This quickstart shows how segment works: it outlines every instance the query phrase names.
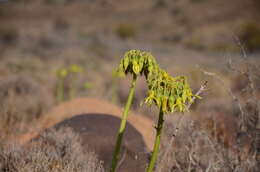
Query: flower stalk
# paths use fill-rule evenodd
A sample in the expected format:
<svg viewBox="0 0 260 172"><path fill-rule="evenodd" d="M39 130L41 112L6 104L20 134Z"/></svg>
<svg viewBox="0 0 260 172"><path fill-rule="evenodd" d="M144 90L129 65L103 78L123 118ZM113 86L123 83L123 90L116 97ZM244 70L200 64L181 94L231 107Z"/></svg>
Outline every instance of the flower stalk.
<svg viewBox="0 0 260 172"><path fill-rule="evenodd" d="M75 64L74 64L70 66L69 71L71 75L70 87L69 94L69 99L73 99L75 97L76 93L76 86L77 76L78 78L77 74L82 72L84 70L81 67Z"/></svg>
<svg viewBox="0 0 260 172"><path fill-rule="evenodd" d="M117 139L115 149L113 156L112 163L111 167L110 172L112 172L116 171L117 165L119 158L121 146L123 138L127 120L130 108L132 104L135 90L137 77L136 75L133 75L133 80L132 78L131 86L130 88L128 97L127 102L124 109L122 118L119 130L117 135Z"/></svg>
<svg viewBox="0 0 260 172"><path fill-rule="evenodd" d="M164 113L161 108L159 113L159 117L157 126L155 127L156 129L156 137L154 146L151 159L146 171L147 172L152 172L154 168L157 158L159 151L160 144L161 140L161 135L163 127L164 121Z"/></svg>
<svg viewBox="0 0 260 172"><path fill-rule="evenodd" d="M120 126L119 130L117 134L117 138L115 148L111 165L110 172L115 172L117 168L118 161L120 157L120 151L123 138L125 130L127 119L132 103L134 95L137 77L143 75L146 77L147 83L152 74L152 73L158 69L158 66L154 58L150 53L144 52L137 50L131 50L127 52L126 52L124 56L121 61L117 70L117 75L120 76L124 76L128 74L132 75L133 79L132 80L126 105L125 106Z"/></svg>
<svg viewBox="0 0 260 172"><path fill-rule="evenodd" d="M64 89L65 85L65 80L68 75L68 70L64 68L61 69L57 71L57 75L59 80L58 79L57 94L57 99L58 103L60 103L64 101L64 93L65 87Z"/></svg>
<svg viewBox="0 0 260 172"><path fill-rule="evenodd" d="M59 103L63 102L64 98L64 79L62 78L60 78L58 82L57 95L57 100Z"/></svg>

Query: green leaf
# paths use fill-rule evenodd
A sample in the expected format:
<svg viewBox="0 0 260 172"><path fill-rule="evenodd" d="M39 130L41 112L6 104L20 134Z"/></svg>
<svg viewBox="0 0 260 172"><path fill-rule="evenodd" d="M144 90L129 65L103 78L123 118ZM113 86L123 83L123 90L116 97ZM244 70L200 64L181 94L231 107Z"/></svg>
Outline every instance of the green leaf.
<svg viewBox="0 0 260 172"><path fill-rule="evenodd" d="M196 98L201 99L202 99L202 97L198 95L195 95Z"/></svg>

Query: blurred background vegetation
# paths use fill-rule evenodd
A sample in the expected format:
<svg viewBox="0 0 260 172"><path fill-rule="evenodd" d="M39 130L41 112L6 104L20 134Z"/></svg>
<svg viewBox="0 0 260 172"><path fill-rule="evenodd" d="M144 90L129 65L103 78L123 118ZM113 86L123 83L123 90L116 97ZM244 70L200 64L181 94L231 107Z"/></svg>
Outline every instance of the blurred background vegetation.
<svg viewBox="0 0 260 172"><path fill-rule="evenodd" d="M54 71L75 64L82 67L86 73L78 77L78 85L84 85L85 80L97 86L104 87L103 91L84 92L83 86L79 86L79 95L88 94L110 98L112 93L108 92L112 83L104 78L111 78L111 71L125 51L134 48L149 51L156 56L163 67L167 68L174 73L193 72L196 64L223 70L223 65L229 58L238 59L241 54L242 46L250 58L256 60L260 49L259 0L238 1L232 0L227 2L223 0L178 0L174 1L168 0L134 0L130 2L124 0L120 1L112 0L108 1L102 0L11 0L0 1L0 53L1 65L0 77L16 74L24 74L31 77L41 84L47 83L44 87L51 93L55 92L57 78ZM97 77L104 74L108 77Z"/></svg>

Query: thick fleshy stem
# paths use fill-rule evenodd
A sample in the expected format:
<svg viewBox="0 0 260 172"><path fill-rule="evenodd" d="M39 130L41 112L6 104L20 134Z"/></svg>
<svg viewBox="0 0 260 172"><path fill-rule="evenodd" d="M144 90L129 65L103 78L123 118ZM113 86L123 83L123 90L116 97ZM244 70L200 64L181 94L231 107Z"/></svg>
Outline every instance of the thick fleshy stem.
<svg viewBox="0 0 260 172"><path fill-rule="evenodd" d="M132 105L135 89L137 77L138 76L134 74L133 76L133 80L132 80L130 89L128 97L127 102L124 109L122 118L119 130L117 135L117 139L115 149L113 155L112 163L111 165L110 172L115 172L116 170L119 158L121 146L123 138L124 133L126 126L127 119L131 105Z"/></svg>
<svg viewBox="0 0 260 172"><path fill-rule="evenodd" d="M154 168L157 158L159 150L161 139L161 135L163 127L164 119L163 120L164 116L164 112L162 110L162 106L160 109L158 122L156 128L156 139L154 145L152 156L149 164L146 170L146 172L152 172Z"/></svg>

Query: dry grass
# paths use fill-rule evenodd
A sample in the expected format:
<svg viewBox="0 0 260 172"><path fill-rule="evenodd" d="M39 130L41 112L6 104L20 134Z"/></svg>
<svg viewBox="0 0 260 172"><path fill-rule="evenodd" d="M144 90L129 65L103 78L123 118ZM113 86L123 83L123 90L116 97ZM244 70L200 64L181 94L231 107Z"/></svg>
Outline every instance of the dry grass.
<svg viewBox="0 0 260 172"><path fill-rule="evenodd" d="M24 147L20 147L16 145L9 146L0 149L0 171L17 172L25 172L29 171L40 172L104 172L102 164L96 157L95 153L87 151L82 149L80 141L79 136L74 133L71 129L67 128L62 128L57 131L53 130L50 130L44 133L39 137Z"/></svg>
<svg viewBox="0 0 260 172"><path fill-rule="evenodd" d="M0 111L0 115L1 119L0 124L0 129L1 131L0 138L6 139L10 136L14 136L18 134L24 133L26 131L30 128L29 123L31 124L35 121L39 119L46 111L49 108L52 101L51 96L49 96L47 92L39 85L29 78L22 76L15 77L11 77L0 81L0 107L1 105Z"/></svg>
<svg viewBox="0 0 260 172"><path fill-rule="evenodd" d="M238 153L237 150L243 151L245 146L245 139L244 144L238 145L233 145L233 147L227 147L222 143L207 130L203 127L199 127L198 123L192 120L188 119L183 124L178 133L174 139L174 143L171 148L167 155L163 148L160 155L165 161L159 161L157 168L157 172L170 171L176 172L197 171L219 172L242 171L251 171L253 172L258 170L257 163L254 154L247 155ZM164 141L163 145L166 147L172 135L164 136ZM168 133L174 133L171 126L169 130Z"/></svg>
<svg viewBox="0 0 260 172"><path fill-rule="evenodd" d="M260 154L259 150L260 146L259 137L260 132L259 123L259 88L257 87L259 78L258 71L255 65L248 63L247 59L243 59L239 64L230 63L229 67L234 73L237 79L233 79L231 89L220 80L222 79L215 74L211 76L217 79L225 88L232 100L233 101L225 106L217 106L212 102L205 102L207 108L200 108L196 115L192 117L187 117L180 121L169 118L167 120L166 134L163 143L158 164L156 169L158 172L167 171L179 172L186 171L228 172L232 171L241 172L256 172L260 170L259 160ZM172 138L174 138L173 144L167 149ZM176 132L176 124L180 126ZM225 107L229 107L229 110L225 109Z"/></svg>

